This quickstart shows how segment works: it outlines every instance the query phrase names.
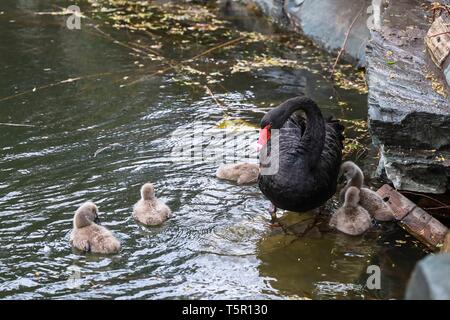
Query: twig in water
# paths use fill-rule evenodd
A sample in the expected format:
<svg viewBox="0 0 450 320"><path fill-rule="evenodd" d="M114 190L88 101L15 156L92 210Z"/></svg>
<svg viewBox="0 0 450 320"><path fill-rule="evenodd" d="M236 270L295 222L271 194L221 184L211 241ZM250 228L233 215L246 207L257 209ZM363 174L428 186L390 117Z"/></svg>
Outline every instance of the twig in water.
<svg viewBox="0 0 450 320"><path fill-rule="evenodd" d="M335 71L335 70L340 59L345 50L349 37L351 31L354 25L363 12L364 6L363 6L358 13L354 18L347 31L346 32L345 38L342 46L335 60L333 67L332 66L331 78L333 78Z"/></svg>
<svg viewBox="0 0 450 320"><path fill-rule="evenodd" d="M248 36L241 36L241 37L222 43L207 50L200 53L200 54L194 56L194 57L181 61L184 62L191 62L197 59L214 51L224 47L229 46L236 43L241 41L247 37Z"/></svg>
<svg viewBox="0 0 450 320"><path fill-rule="evenodd" d="M33 89L29 90L6 97L0 98L0 102L1 102L27 94L36 92L40 90L52 87L66 83L68 83L80 80L82 78L70 78L58 82L38 87L34 87Z"/></svg>
<svg viewBox="0 0 450 320"><path fill-rule="evenodd" d="M163 60L163 63L167 63L171 67L175 69L177 68L176 61L175 62L169 59L162 55L157 51L145 46L138 44L134 43L128 44L119 41L109 34L100 29L97 25L93 27L93 28L99 33L95 35L99 35L106 39L111 40L113 43L118 45L129 49L140 54L144 54L145 55L149 53L151 53L157 56ZM136 48L135 46L142 48L143 50Z"/></svg>
<svg viewBox="0 0 450 320"><path fill-rule="evenodd" d="M423 209L427 210L439 210L446 209L450 209L450 204L449 206L436 207L426 208Z"/></svg>
<svg viewBox="0 0 450 320"><path fill-rule="evenodd" d="M1 98L0 97L0 102L6 101L24 95L37 92L38 91L45 89L68 83L70 83L85 79L101 76L104 76L128 72L131 70L123 70L121 71L107 72L88 75L74 78L70 78L53 83L33 88L33 89L22 92L12 95Z"/></svg>
<svg viewBox="0 0 450 320"><path fill-rule="evenodd" d="M144 78L146 78L151 77L157 74L163 74L168 71L176 68L186 63L192 62L199 58L224 47L229 46L236 43L241 41L247 37L245 36L241 36L241 37L222 43L198 54L190 58L183 60L179 63L165 68L157 71L151 74ZM142 81L142 79L140 79L129 83L124 86L130 86L137 83Z"/></svg>
<svg viewBox="0 0 450 320"><path fill-rule="evenodd" d="M435 202L444 207L448 207L448 205L434 198L433 197L418 193L410 191L400 191L401 193L414 195L424 197L429 199Z"/></svg>
<svg viewBox="0 0 450 320"><path fill-rule="evenodd" d="M0 123L0 125L6 126L19 127L35 127L34 125L24 124L8 123Z"/></svg>
<svg viewBox="0 0 450 320"><path fill-rule="evenodd" d="M244 253L240 254L232 253L224 253L211 251L205 250L194 250L189 248L185 248L189 251L193 253L205 255L207 254L220 256L235 257L245 257L252 256L255 254L253 253Z"/></svg>
<svg viewBox="0 0 450 320"><path fill-rule="evenodd" d="M144 54L147 53L142 50L131 46L125 43L121 42L117 40L113 37L107 33L102 30L96 25L97 26L93 26L93 27L99 34L100 35L107 39L111 40L115 44L119 45L138 53Z"/></svg>
<svg viewBox="0 0 450 320"><path fill-rule="evenodd" d="M94 153L93 157L95 158L97 155L106 150L117 147L123 147L123 145L119 143L114 143L112 144L111 144L105 147L99 149Z"/></svg>
<svg viewBox="0 0 450 320"><path fill-rule="evenodd" d="M206 90L207 92L212 98L219 107L223 107L224 105L219 101L218 100L207 85L205 85Z"/></svg>

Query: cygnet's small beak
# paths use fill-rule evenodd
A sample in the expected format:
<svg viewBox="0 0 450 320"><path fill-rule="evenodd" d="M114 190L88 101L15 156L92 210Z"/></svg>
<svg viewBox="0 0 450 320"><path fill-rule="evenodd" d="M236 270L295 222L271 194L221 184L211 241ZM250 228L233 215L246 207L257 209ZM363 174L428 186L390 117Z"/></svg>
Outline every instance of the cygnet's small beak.
<svg viewBox="0 0 450 320"><path fill-rule="evenodd" d="M346 183L345 182L345 176L343 174L339 174L337 182L339 185L342 184Z"/></svg>
<svg viewBox="0 0 450 320"><path fill-rule="evenodd" d="M101 222L98 216L96 216L96 218L94 220L95 223L100 225L101 223Z"/></svg>

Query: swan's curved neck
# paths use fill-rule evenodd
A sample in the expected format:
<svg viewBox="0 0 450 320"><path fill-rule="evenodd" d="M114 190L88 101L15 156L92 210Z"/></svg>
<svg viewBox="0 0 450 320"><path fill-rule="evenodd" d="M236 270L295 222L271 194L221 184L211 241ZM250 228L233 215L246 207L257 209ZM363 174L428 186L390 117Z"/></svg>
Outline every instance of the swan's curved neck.
<svg viewBox="0 0 450 320"><path fill-rule="evenodd" d="M309 159L309 163L314 165L318 163L324 147L326 131L325 130L325 123L321 111L314 101L308 98L302 97L294 98L287 101L281 106L285 108L284 116L286 121L294 112L300 110L304 111L307 119L306 122L306 129L301 139L301 143L300 148L303 154Z"/></svg>
<svg viewBox="0 0 450 320"><path fill-rule="evenodd" d="M85 214L81 213L77 213L73 222L74 226L74 228L79 228L77 229L83 228L88 226L93 223L87 218Z"/></svg>
<svg viewBox="0 0 450 320"><path fill-rule="evenodd" d="M357 206L359 201L360 201L359 195L359 191L352 188L347 191L345 195L345 201L344 206L347 207L355 207Z"/></svg>
<svg viewBox="0 0 450 320"><path fill-rule="evenodd" d="M363 188L364 180L364 176L362 171L358 166L353 164L352 167L354 171L352 176L348 179L345 185L342 189L340 193L340 200L343 201L345 200L345 195L347 191L350 187L355 187L359 189Z"/></svg>
<svg viewBox="0 0 450 320"><path fill-rule="evenodd" d="M364 176L362 171L358 166L354 166L354 173L350 180L347 183L347 188L351 187L352 186L356 187L359 189L361 189L363 185L364 181Z"/></svg>

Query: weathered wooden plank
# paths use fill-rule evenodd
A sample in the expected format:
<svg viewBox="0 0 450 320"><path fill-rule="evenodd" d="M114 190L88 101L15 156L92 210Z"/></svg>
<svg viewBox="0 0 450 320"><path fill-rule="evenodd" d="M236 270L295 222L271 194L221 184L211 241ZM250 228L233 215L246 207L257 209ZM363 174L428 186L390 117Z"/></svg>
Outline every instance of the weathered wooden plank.
<svg viewBox="0 0 450 320"><path fill-rule="evenodd" d="M446 236L442 247L441 250L442 253L450 253L450 231Z"/></svg>
<svg viewBox="0 0 450 320"><path fill-rule="evenodd" d="M449 229L440 222L410 200L398 192L389 185L383 185L377 192L392 209L394 211L394 215L400 226L401 226L429 248L437 252L444 242L445 238L449 231Z"/></svg>
<svg viewBox="0 0 450 320"><path fill-rule="evenodd" d="M414 209L417 205L406 198L401 196L400 194L393 193L394 189L389 185L385 184L376 192L381 196L385 202L387 202L394 212L394 216L396 220L400 221Z"/></svg>
<svg viewBox="0 0 450 320"><path fill-rule="evenodd" d="M440 68L442 67L446 59L450 53L450 34L449 19L440 15L434 22L431 26L425 38L425 42L432 58L436 65Z"/></svg>

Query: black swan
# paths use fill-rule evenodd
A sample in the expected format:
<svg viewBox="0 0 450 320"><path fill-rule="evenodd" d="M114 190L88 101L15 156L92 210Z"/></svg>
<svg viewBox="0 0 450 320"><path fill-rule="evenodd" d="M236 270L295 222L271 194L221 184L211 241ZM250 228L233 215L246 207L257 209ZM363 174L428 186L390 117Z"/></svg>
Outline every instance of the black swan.
<svg viewBox="0 0 450 320"><path fill-rule="evenodd" d="M329 225L334 228L346 234L351 235L360 235L367 231L371 227L372 223L372 219L370 215L366 209L359 205L360 197L359 199L360 191L357 187L351 187L347 189L345 196L345 201L342 207L335 212L330 220Z"/></svg>
<svg viewBox="0 0 450 320"><path fill-rule="evenodd" d="M362 171L355 163L348 161L341 165L339 176L345 178L347 181L346 185L340 192L341 201L343 201L347 189L353 186L360 189L360 205L366 209L377 221L390 221L394 220L394 213L388 204L383 201L382 197L372 190L363 186L364 182L364 176Z"/></svg>
<svg viewBox="0 0 450 320"><path fill-rule="evenodd" d="M342 159L343 139L343 127L338 120L329 119L325 121L319 108L313 100L305 97L297 97L288 100L266 114L261 121L261 127L258 145L261 150L260 157L261 173L258 181L260 190L272 203L271 217L276 220L276 209L279 208L296 212L304 212L319 207L335 194L337 185L337 180ZM279 164L277 173L264 174L264 163L274 163L278 158ZM272 145L271 132L275 129L279 129L279 145L278 152ZM306 119L294 113L299 110L305 111ZM263 155L267 155L264 161Z"/></svg>

